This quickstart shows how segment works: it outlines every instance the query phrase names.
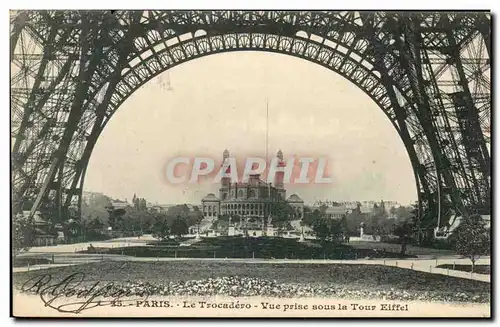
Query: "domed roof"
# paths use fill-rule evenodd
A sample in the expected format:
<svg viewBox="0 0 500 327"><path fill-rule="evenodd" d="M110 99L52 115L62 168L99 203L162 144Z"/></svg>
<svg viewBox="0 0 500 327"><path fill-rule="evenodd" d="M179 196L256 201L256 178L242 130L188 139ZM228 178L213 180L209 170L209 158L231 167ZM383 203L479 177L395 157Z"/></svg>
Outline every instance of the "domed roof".
<svg viewBox="0 0 500 327"><path fill-rule="evenodd" d="M304 202L298 195L294 194L293 194L288 198L287 202L303 203Z"/></svg>
<svg viewBox="0 0 500 327"><path fill-rule="evenodd" d="M202 200L203 201L219 201L218 197L215 196L215 194L211 193L207 194Z"/></svg>

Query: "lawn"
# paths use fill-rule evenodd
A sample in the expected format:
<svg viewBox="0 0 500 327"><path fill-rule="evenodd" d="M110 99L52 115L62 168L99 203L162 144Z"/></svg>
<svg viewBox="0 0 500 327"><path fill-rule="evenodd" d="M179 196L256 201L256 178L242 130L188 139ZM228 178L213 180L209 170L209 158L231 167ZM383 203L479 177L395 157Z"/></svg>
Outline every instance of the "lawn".
<svg viewBox="0 0 500 327"><path fill-rule="evenodd" d="M13 267L24 267L30 265L39 265L48 264L52 262L52 261L46 258L42 258L22 257L16 257L18 258L13 258Z"/></svg>
<svg viewBox="0 0 500 327"><path fill-rule="evenodd" d="M326 243L321 245L319 241L312 244L308 242L301 243L294 239L267 237L250 238L238 237L218 237L216 238L206 238L199 242L187 247L178 246L174 243L158 243L155 245L118 248L107 249L105 252L112 254L120 254L139 257L167 257L190 258L231 258L298 259L353 259L370 257L371 258L400 258L399 251L380 251L369 246L356 248L349 244L336 244Z"/></svg>
<svg viewBox="0 0 500 327"><path fill-rule="evenodd" d="M124 262L114 261L105 261L73 267L62 267L14 274L14 283L18 287L30 278L49 273L54 280L60 280L77 271L85 274L85 281L90 285L96 281L114 282L115 287L129 287L133 286L137 289L149 289L153 294L168 295L207 295L220 294L232 296L247 296L258 295L279 297L314 296L354 299L375 298L401 300L420 300L478 302L490 302L490 283L483 282L386 266L372 265L336 264L310 264L290 263L284 264L262 263L247 263L203 261L191 261Z"/></svg>

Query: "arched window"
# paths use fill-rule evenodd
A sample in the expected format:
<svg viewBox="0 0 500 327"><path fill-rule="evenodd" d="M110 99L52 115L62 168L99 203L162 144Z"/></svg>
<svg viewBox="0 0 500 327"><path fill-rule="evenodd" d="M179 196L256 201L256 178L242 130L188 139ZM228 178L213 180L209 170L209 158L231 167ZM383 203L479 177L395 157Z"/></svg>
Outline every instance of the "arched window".
<svg viewBox="0 0 500 327"><path fill-rule="evenodd" d="M238 193L238 197L242 198L243 196L243 190L239 190Z"/></svg>
<svg viewBox="0 0 500 327"><path fill-rule="evenodd" d="M255 190L251 189L250 189L248 194L249 198L254 198L255 196Z"/></svg>

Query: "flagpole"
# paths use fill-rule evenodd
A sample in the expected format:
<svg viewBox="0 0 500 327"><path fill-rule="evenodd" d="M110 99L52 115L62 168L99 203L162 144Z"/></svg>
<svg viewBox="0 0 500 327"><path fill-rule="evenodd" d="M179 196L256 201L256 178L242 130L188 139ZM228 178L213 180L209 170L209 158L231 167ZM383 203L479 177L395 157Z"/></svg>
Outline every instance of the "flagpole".
<svg viewBox="0 0 500 327"><path fill-rule="evenodd" d="M268 148L269 130L269 113L268 98L266 94L266 165L268 165Z"/></svg>
<svg viewBox="0 0 500 327"><path fill-rule="evenodd" d="M264 84L265 90L264 95L265 93L266 107L266 138L265 142L266 142L265 146L265 150L266 172L266 181L268 178L268 165L269 165L268 161L268 157L269 129L269 105L268 107L269 102L267 90L267 65L264 65Z"/></svg>

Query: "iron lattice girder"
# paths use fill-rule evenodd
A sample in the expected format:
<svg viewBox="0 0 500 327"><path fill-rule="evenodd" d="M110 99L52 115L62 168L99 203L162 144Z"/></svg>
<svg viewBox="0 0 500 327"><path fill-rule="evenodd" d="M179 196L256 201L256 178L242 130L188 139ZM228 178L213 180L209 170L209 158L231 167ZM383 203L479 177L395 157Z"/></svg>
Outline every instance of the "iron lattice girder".
<svg viewBox="0 0 500 327"><path fill-rule="evenodd" d="M431 165L426 168L424 163L421 164L419 160L426 158L424 154L420 152L423 144L428 149L428 142L421 128L420 124L411 124L406 121L410 118L416 117L414 113L409 115L407 113L413 111L412 107L407 106L403 109L405 104L400 102L398 96L393 88L389 87L387 91L393 107L395 108L396 117L396 121L400 131L400 135L405 145L413 167L415 167L414 172L417 185L417 189L425 196L420 196L421 200L418 207L420 218L422 213L422 205L424 201L430 206L434 206L435 202L432 191L429 180L437 180L435 166ZM364 30L372 46L375 67L381 74L385 85L390 85L396 82L400 89L405 88L410 84L408 80L403 83L404 76L402 67L398 67L397 63L388 51L384 51L383 41L378 38L374 24L374 14L362 14ZM418 135L419 146L415 146L417 138L412 139L412 135L416 138Z"/></svg>
<svg viewBox="0 0 500 327"><path fill-rule="evenodd" d="M440 35L442 46L438 51L433 51L431 55L438 56L446 61L437 70L429 58L429 50L424 48L422 52L425 57L423 64L428 73L426 79L429 81L426 92L434 96L435 101L431 103L431 110L436 116L435 120L438 139L443 152L450 154L443 161L444 166L453 172L456 183L466 204L474 203L478 207L490 207L489 177L490 173L488 168L490 161L489 155L478 118L479 109L475 105L483 102L483 96L478 94L477 90L473 93L469 90L468 85L471 81L464 73L465 65L473 65L478 68L472 75L483 75L485 67L489 67L489 59L477 54L472 58L467 58L463 56L464 49L484 41L476 39L477 29L468 32L468 40L460 40L454 30L457 22L452 22L450 17L446 16L440 20L444 30ZM451 81L446 84L441 79L446 72ZM462 123L464 114L466 115L467 127ZM489 93L490 83L487 84L487 93ZM453 147L449 147L451 141Z"/></svg>
<svg viewBox="0 0 500 327"><path fill-rule="evenodd" d="M416 89L414 76L402 60L401 43L402 31L412 21L412 33L420 36L409 41L420 51L449 51L450 45L442 35L446 30L445 22L451 25L457 48L465 47L479 30L485 36L485 14L425 13L403 14L391 13L247 11L167 11L57 12L28 12L29 20L16 19L24 24L15 24L11 32L13 44L19 43L20 30L27 30L33 39L45 48L52 46L51 57L56 54L73 56L81 64L87 65L95 51L79 52L89 36L82 33L84 18L95 22L93 38L101 52L86 80L77 80L73 71L61 75L64 84L70 79L74 84L72 90L86 90L78 92L78 101L74 98L77 92L68 96L69 103L82 103L81 110L73 115L79 122L78 126L63 127L60 137L31 140L55 150L42 161L40 170L20 165L18 176L36 176L37 181L46 188L38 198L40 204L53 183L64 190L59 202L63 201L65 207L71 204L73 197L78 198L82 189L84 172L96 140L112 114L132 92L155 75L177 64L211 53L239 50L255 50L274 51L294 55L320 64L339 73L361 87L382 108L402 137L408 151L416 174L419 191L431 202L437 187L455 192L454 206L462 208L462 201L468 206L473 206L486 197L462 182L472 176L471 167L464 167L460 173L446 171L442 162L456 162L456 155L464 155L456 146L462 146L464 136L452 138L460 145L444 147L440 144L453 133L425 123L418 104L426 103L425 97L440 91L430 88ZM30 146L24 146L25 152L12 153L27 163L31 157L41 156ZM68 106L56 101L51 112L57 116ZM23 190L29 178L17 178L14 187ZM406 58L418 70L424 70L422 64L415 65L416 56ZM436 175L433 158L437 158L443 171ZM436 135L437 145L432 146L427 138ZM43 112L47 105L42 102L36 112ZM62 119L67 124L72 121L67 113ZM58 41L54 47L50 35L55 35ZM56 94L61 82L48 93ZM39 90L33 87L31 93L21 96L28 97ZM46 128L39 128L41 135L48 134ZM363 20L363 16L370 16L370 25ZM450 115L441 105L440 113ZM37 56L25 51L21 56ZM38 183L34 189L40 192Z"/></svg>
<svg viewBox="0 0 500 327"><path fill-rule="evenodd" d="M406 72L403 68L404 76L411 76L414 92L420 95L414 101L420 103L423 116L422 126L427 122L425 116L429 114L433 115L433 125L429 126L432 133L436 133L437 137L432 146L436 153L444 154L441 165L445 174L452 173L453 179L443 176L441 190L457 190L461 192L454 195L463 199L467 205L477 204L481 207L488 207L489 190L484 185L482 189L487 191L481 191L476 187L476 192L466 192L473 187L469 183L477 184L472 164L465 168L463 163L470 160L470 155L460 150L463 145L463 136L459 133L454 133L447 122L452 116L444 111L444 104L439 99L447 94L437 88L435 71L429 68L430 61L426 53L429 48L423 41L415 42L408 42L408 36L417 35L422 41L421 22L418 17L407 17L400 22L394 22L395 18L391 17L393 24L385 34L392 40L394 45L399 47L398 51L402 54L401 63L406 57ZM452 33L446 33L442 35L446 42L442 42L441 50L445 53L451 52L450 45L454 45L457 52L461 51L460 47L470 43L470 41L453 44L453 40L448 40ZM489 59L474 58L467 61L482 62L489 65ZM443 16L438 20L442 26L449 22L448 16ZM489 185L486 177L489 173L481 175L481 182L485 185ZM416 69L408 70L413 62L419 65ZM406 51L403 45L406 43L412 45ZM419 77L419 72L423 70L425 78ZM457 166L462 167L460 172L454 171ZM489 158L477 161L489 162ZM474 31L466 33L474 36ZM417 56L417 59L411 58L413 54ZM398 40L403 39L407 42L404 43ZM419 51L423 57L418 58ZM441 31L451 30L450 27ZM423 86L423 91L418 90ZM458 84L454 80L453 85ZM483 204L479 204L484 200L486 200ZM417 52L415 47L420 48ZM423 111L430 111L427 114ZM450 139L452 143L450 148ZM476 130L480 129L476 126Z"/></svg>
<svg viewBox="0 0 500 327"><path fill-rule="evenodd" d="M419 50L421 46L414 37L414 26L411 17L386 17L384 28L374 39L380 39L380 34L390 46L391 50L379 51L381 55L381 65L386 67L388 72L407 94L414 107L406 106L406 111L411 111L414 115L407 115L407 118L412 118L413 122L408 119L405 123L414 128L416 148L422 165L417 168L426 180L427 186L430 190L427 197L441 197L444 189L457 189L446 170L439 169L441 164L429 158L440 158L440 149L436 140L435 131L430 115L430 111L427 98L428 96L423 88L422 70L420 64ZM385 64L389 54L399 58L390 67ZM460 198L456 198L456 207L463 212ZM427 199L428 204L437 203L436 199ZM373 22L371 15L366 15L368 21Z"/></svg>

